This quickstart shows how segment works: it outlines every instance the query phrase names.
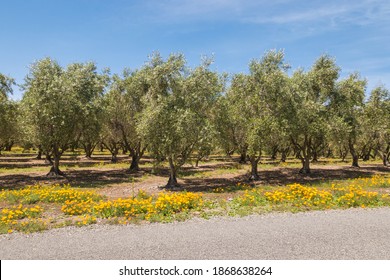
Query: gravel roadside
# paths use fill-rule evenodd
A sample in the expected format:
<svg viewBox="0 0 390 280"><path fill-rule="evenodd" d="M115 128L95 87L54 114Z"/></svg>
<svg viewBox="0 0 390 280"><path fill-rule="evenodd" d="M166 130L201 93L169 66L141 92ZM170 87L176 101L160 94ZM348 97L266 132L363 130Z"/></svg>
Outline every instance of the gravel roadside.
<svg viewBox="0 0 390 280"><path fill-rule="evenodd" d="M0 259L141 259L386 259L390 259L390 208L379 208L375 209L360 209L338 210L306 212L294 214L290 213L278 213L263 215L256 215L240 218L218 217L209 220L195 219L184 222L165 224L129 225L121 226L96 225L80 228L69 227L28 235L18 233L0 236Z"/></svg>

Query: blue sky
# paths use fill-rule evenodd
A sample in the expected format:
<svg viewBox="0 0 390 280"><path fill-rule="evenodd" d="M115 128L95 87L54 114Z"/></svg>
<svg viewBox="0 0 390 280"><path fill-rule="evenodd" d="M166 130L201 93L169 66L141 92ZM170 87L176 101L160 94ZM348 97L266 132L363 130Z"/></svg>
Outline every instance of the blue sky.
<svg viewBox="0 0 390 280"><path fill-rule="evenodd" d="M368 89L381 84L390 87L390 0L358 0L354 1L334 0L321 1L261 0L244 0L240 1L226 0L146 0L142 1L106 0L38 0L12 1L0 0L1 15L0 30L0 72L15 78L18 83L22 83L30 64L36 60L49 56L57 60L63 67L72 62L95 61L99 68L109 67L113 73L120 73L125 66L134 69L139 68L153 51L159 51L164 56L179 52L184 53L190 65L197 66L202 55L213 55L215 60L213 67L217 71L234 73L247 71L249 60L259 58L269 49L284 49L287 62L295 69L302 66L307 70L320 55L326 53L335 57L338 64L343 69L342 76L358 70L369 81ZM16 87L13 98L20 99L22 94Z"/></svg>

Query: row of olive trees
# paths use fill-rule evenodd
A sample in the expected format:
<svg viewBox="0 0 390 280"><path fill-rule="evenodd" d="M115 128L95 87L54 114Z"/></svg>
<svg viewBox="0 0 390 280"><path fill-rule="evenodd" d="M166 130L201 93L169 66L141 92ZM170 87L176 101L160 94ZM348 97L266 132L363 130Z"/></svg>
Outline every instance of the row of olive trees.
<svg viewBox="0 0 390 280"><path fill-rule="evenodd" d="M99 104L108 81L108 73L98 74L96 70L96 66L92 63L81 64L76 62L64 69L56 62L47 58L33 64L23 86L24 94L20 104L19 124L23 140L32 144L48 157L53 159L49 175L62 175L59 166L61 156L78 137L81 143L88 142L88 138L93 136L90 128L96 125L92 122L102 109Z"/></svg>
<svg viewBox="0 0 390 280"><path fill-rule="evenodd" d="M12 101L8 98L9 94L12 94L12 86L15 84L13 79L4 75L0 73L0 152L5 149L10 150L13 144L18 138L18 134L16 122L17 115L17 103Z"/></svg>
<svg viewBox="0 0 390 280"><path fill-rule="evenodd" d="M23 85L24 95L18 106L18 123L21 145L28 143L39 149L39 154L45 154L52 165L49 175L57 176L63 174L60 169L60 159L64 152L75 145L83 148L87 157L91 157L94 149L100 143L111 152L114 163L120 148L128 151L132 159L130 170L139 169L139 162L146 149L159 161L165 160L169 163L170 175L168 186L175 186L177 182L176 175L178 170L196 150L201 151L210 139L213 129L210 116L216 101L223 91L224 78L209 69L210 61L206 59L198 67L192 68L187 66L183 55L172 55L164 61L159 54L155 54L145 66L136 71L125 70L122 76L110 76L108 71L99 74L94 63L75 63L63 68L55 61L48 58L38 61L32 65Z"/></svg>
<svg viewBox="0 0 390 280"><path fill-rule="evenodd" d="M375 88L370 94L369 99L365 101L366 80L360 78L358 74L353 74L339 81L340 69L332 58L328 56L321 56L306 73L302 68L295 71L290 77L287 73L289 67L284 61L284 56L282 52L270 51L260 60L253 60L250 64L249 74L238 74L233 76L232 83L225 96L221 98L217 120L220 142L226 151L238 150L241 154L241 161L249 160L252 166L251 178L258 179L257 166L264 150L271 154L280 152L284 161L289 150L293 150L295 154L302 162L301 173L310 173L310 161L317 160L319 155L333 151L340 152L339 156L344 159L347 152L351 153L353 161L352 166L359 167L358 163L359 157L365 157L370 156L372 152L378 153L382 156L384 165L388 165L388 161L390 154L390 95L388 90L382 87Z"/></svg>
<svg viewBox="0 0 390 280"><path fill-rule="evenodd" d="M283 161L291 151L302 161L302 173L310 173L310 162L322 155L334 154L343 158L350 152L353 159L353 166L358 166L358 160L374 153L380 154L386 166L390 153L390 94L384 87L375 88L370 94L369 99L365 100L366 81L355 74L339 81L340 69L329 56L321 56L308 71L300 69L288 75L289 66L284 62L284 54L279 51L269 51L259 60L253 60L250 64L248 74L236 74L231 78L230 85L226 90L227 78L209 69L211 61L206 59L196 68L188 67L183 55L171 55L165 60L157 53L140 69L135 71L125 70L122 76L112 75L106 70L99 74L94 63L74 63L63 69L57 62L47 58L33 64L23 86L24 94L20 104L7 100L7 95L11 92L13 80L1 75L0 145L19 139L19 143L31 143L53 163L49 175L62 175L59 166L61 155L68 149L75 146L82 147L90 158L96 146L101 144L110 151L114 163L120 149L128 151L132 159L130 169L138 170L140 160L146 150L158 161L168 161L170 169L169 187L177 185L177 170L194 155L198 161L218 148L224 149L227 154L240 153L242 162L249 160L251 164L251 179L258 179L257 166L264 152L274 156L280 152Z"/></svg>
<svg viewBox="0 0 390 280"><path fill-rule="evenodd" d="M122 78L114 75L110 88L105 96L105 111L101 138L104 144L110 151L114 160L120 148L127 150L132 158L130 170L137 170L139 161L147 149L158 162L166 160L169 164L170 174L167 186L172 187L177 185L176 175L178 170L189 158L196 151L200 151L207 146L214 131L211 120L211 115L217 100L223 91L224 81L222 77L209 69L210 61L206 60L196 68L188 68L183 55L172 55L165 61L156 53L142 69L133 72L125 71Z"/></svg>

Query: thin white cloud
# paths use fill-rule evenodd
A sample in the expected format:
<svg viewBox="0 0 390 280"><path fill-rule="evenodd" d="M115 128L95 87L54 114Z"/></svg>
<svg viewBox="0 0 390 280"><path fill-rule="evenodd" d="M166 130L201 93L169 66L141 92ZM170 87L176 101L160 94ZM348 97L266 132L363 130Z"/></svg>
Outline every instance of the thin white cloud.
<svg viewBox="0 0 390 280"><path fill-rule="evenodd" d="M242 0L244 1L230 0L162 0L160 1L147 1L143 4L146 11L144 15L150 20L155 22L170 23L189 21L228 21L257 24L289 24L328 21L330 25L335 25L345 23L359 24L362 25L390 20L390 1L386 0L360 0L353 1L341 0L334 0L324 1L314 0L309 2L301 0L276 0L272 1L258 0Z"/></svg>
<svg viewBox="0 0 390 280"><path fill-rule="evenodd" d="M274 16L264 16L248 18L244 19L244 21L254 23L273 23L278 24L297 23L302 22L317 21L321 20L325 18L332 18L341 16L347 13L349 9L345 7L326 7L322 8L316 8L316 9L300 11L283 14L279 14Z"/></svg>
<svg viewBox="0 0 390 280"><path fill-rule="evenodd" d="M275 6L276 5L288 4L292 0L275 0L273 1L265 0L195 0L162 0L158 1L146 1L141 4L146 12L142 15L153 22L168 23L173 23L187 21L241 21L249 13L250 15L253 11L266 10Z"/></svg>
<svg viewBox="0 0 390 280"><path fill-rule="evenodd" d="M345 3L345 1L340 1L332 2L328 1L318 5L310 6L305 9L293 9L286 12L283 11L276 14L267 16L261 15L257 17L249 17L244 20L253 23L293 24L296 23L320 22L327 21L330 25L335 26L339 24L347 23L360 25L364 25L372 23L381 22L390 20L390 6L388 1L365 1L349 3Z"/></svg>
<svg viewBox="0 0 390 280"><path fill-rule="evenodd" d="M217 13L221 11L234 13L238 12L241 8L239 1L229 0L217 0L213 1L201 0L196 1L188 0L170 0L166 1L163 1L153 4L153 8L156 8L163 12L163 14L171 16L187 17L188 16L195 16L197 17Z"/></svg>
<svg viewBox="0 0 390 280"><path fill-rule="evenodd" d="M378 57L372 56L374 57L370 57L354 60L355 61L350 61L348 67L343 67L343 71L347 73L356 71L358 69L363 69L368 72L377 72L390 71L389 67L390 63L390 58L384 57Z"/></svg>

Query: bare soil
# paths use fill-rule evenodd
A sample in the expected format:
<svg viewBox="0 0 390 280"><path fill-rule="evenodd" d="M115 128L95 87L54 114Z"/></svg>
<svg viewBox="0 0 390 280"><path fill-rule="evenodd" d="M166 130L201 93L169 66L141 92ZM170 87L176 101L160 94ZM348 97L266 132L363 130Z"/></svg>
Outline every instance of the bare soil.
<svg viewBox="0 0 390 280"><path fill-rule="evenodd" d="M119 157L119 164L110 164L110 155L97 155L90 159L80 156L69 155L62 158L61 163L66 176L55 178L48 178L46 174L50 168L43 160L37 160L34 154L12 154L0 156L0 189L14 189L37 184L70 184L75 187L94 188L98 192L112 198L128 197L142 189L149 193L161 192L168 179L168 170L165 166L153 167L151 159L146 157L141 162L140 166L141 170L134 173L129 172L130 158L124 155ZM379 162L361 162L361 168L351 168L349 163L343 163L333 160L322 159L317 163L312 163L312 174L303 175L298 173L299 169L297 161L292 159L286 164L280 164L276 161L264 160L259 169L260 180L254 182L248 180L249 165L238 165L238 158L213 157L208 161L202 162L197 168L189 164L183 167L179 174L179 183L183 189L194 192L211 192L214 188L228 187L243 182L253 185L262 185L267 186L284 185L292 183L312 184L334 180L341 180L360 177L368 177L378 174L390 174L390 168L382 166Z"/></svg>

